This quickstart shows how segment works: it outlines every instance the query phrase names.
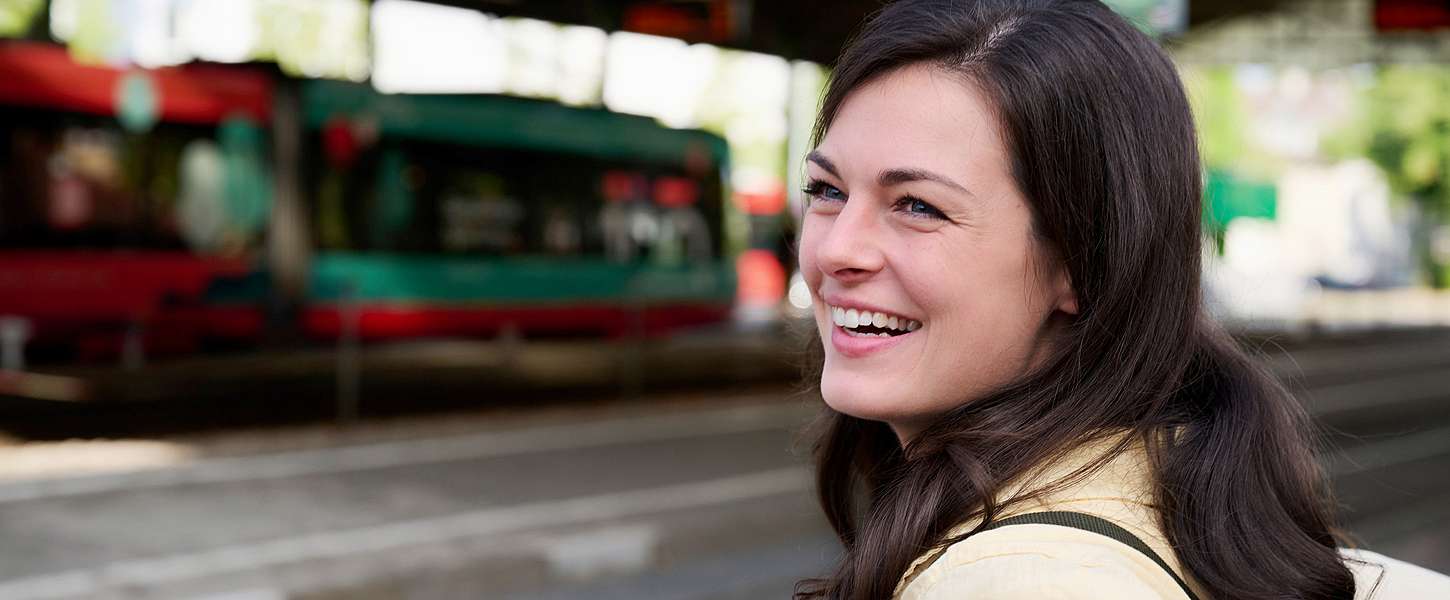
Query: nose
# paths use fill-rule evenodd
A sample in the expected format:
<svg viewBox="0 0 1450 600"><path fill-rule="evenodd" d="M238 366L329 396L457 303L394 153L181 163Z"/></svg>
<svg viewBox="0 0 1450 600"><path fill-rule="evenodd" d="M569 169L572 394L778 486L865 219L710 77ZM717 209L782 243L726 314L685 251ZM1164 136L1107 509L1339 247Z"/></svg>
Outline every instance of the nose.
<svg viewBox="0 0 1450 600"><path fill-rule="evenodd" d="M831 222L816 248L816 264L823 274L844 283L856 283L869 279L884 267L885 262L876 215L868 209L868 202L859 200L847 204Z"/></svg>

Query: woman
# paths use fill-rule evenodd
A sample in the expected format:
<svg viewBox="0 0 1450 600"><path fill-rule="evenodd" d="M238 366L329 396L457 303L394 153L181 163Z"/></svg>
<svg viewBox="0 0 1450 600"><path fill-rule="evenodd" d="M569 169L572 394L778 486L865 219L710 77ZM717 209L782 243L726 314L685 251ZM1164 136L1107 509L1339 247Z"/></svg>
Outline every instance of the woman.
<svg viewBox="0 0 1450 600"><path fill-rule="evenodd" d="M907 0L890 5L872 19L839 59L827 90L807 164L809 204L800 235L800 267L812 291L824 355L819 389L830 410L817 448L819 497L847 552L833 574L798 586L799 598L1352 598L1356 580L1336 550L1333 507L1300 406L1206 317L1199 301L1201 170L1189 106L1171 61L1154 43L1096 0Z"/></svg>

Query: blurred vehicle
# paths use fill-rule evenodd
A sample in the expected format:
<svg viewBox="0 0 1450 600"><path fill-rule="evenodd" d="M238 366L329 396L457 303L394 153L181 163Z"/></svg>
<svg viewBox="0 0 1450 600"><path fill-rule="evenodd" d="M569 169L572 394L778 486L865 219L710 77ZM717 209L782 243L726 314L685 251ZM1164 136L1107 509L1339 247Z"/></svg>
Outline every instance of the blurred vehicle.
<svg viewBox="0 0 1450 600"><path fill-rule="evenodd" d="M488 95L385 95L359 84L319 80L303 82L303 109L308 136L304 197L309 200L316 246L309 302L301 321L308 334L325 338L341 335L347 315L355 315L358 335L366 339L443 335L492 334L508 330L529 333L647 334L729 319L735 291L733 265L722 253L722 226L729 154L724 139L704 131L668 129L646 118L527 99Z"/></svg>
<svg viewBox="0 0 1450 600"><path fill-rule="evenodd" d="M189 352L204 343L255 339L264 323L260 305L226 301L228 283L254 277L253 249L264 230L269 190L264 182L266 127L271 118L273 81L265 72L243 67L198 64L144 72L75 64L62 46L12 41L0 43L0 272L0 315L29 319L30 352L90 360L150 352Z"/></svg>
<svg viewBox="0 0 1450 600"><path fill-rule="evenodd" d="M296 318L271 321L315 340L335 339L351 324L363 339L510 333L608 335L651 334L729 319L735 296L734 264L724 256L722 225L730 156L724 138L701 131L668 129L650 119L541 101L490 95L383 95L364 85L324 80L291 80L251 66L202 64L146 70L77 64L61 46L3 41L0 48L0 315L29 320L27 353L48 360L85 362L262 343L277 295L272 274L279 260L301 261L308 276ZM262 248L272 223L275 157L271 150L275 87L298 86L303 137L301 194L314 253L306 257L270 256Z"/></svg>

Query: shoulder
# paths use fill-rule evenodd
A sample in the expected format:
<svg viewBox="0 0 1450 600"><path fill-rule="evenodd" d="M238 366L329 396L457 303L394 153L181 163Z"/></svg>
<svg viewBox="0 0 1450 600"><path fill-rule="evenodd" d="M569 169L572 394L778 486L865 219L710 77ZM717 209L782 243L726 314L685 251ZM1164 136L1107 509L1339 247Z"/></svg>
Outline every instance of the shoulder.
<svg viewBox="0 0 1450 600"><path fill-rule="evenodd" d="M1341 554L1356 579L1356 600L1407 598L1450 598L1450 576L1433 571L1420 566L1363 549L1340 549Z"/></svg>
<svg viewBox="0 0 1450 600"><path fill-rule="evenodd" d="M977 598L993 600L1041 599L1084 600L1106 598L1129 600L1179 600L1186 597L1173 579L1148 557L1126 545L1096 533L1052 525L1016 525L980 533L948 547L901 590L901 600L945 600L957 598Z"/></svg>

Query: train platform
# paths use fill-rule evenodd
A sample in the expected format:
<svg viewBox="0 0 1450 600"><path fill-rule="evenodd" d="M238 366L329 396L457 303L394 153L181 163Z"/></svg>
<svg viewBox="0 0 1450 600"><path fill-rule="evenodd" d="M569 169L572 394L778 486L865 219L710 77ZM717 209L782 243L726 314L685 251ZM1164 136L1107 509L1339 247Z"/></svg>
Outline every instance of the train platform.
<svg viewBox="0 0 1450 600"><path fill-rule="evenodd" d="M343 421L424 411L479 407L518 408L588 397L631 397L650 391L706 386L727 390L768 382L799 380L803 347L808 338L792 326L778 322L749 326L732 324L686 331L667 337L610 339L434 339L350 346L337 344L278 351L232 353L161 360L131 366L111 365L41 367L22 374L0 374L0 420L32 437L140 435L163 432L167 422L190 428L210 421L290 422L334 419Z"/></svg>
<svg viewBox="0 0 1450 600"><path fill-rule="evenodd" d="M25 373L10 373L10 384L0 375L0 393L61 401L134 401L166 398L178 393L205 393L207 387L235 389L234 385L337 383L339 371L356 370L368 386L417 377L447 380L460 373L471 381L505 389L520 385L550 388L588 387L637 376L644 382L666 382L701 377L711 379L726 375L749 378L779 374L778 365L805 343L804 333L791 323L771 322L752 325L731 323L685 330L674 335L633 338L526 339L507 335L494 338L441 338L369 343L318 343L292 348L239 351L118 364L38 366ZM16 383L24 374L54 381L24 385ZM644 373L630 373L632 365L642 366Z"/></svg>

